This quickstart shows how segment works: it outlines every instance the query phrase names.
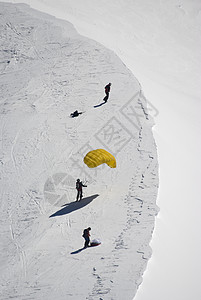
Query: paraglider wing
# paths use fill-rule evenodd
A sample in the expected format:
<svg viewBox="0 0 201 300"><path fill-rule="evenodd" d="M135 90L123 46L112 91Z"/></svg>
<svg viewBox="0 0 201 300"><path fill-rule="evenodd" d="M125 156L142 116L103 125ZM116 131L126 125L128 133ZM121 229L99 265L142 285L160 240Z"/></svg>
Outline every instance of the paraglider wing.
<svg viewBox="0 0 201 300"><path fill-rule="evenodd" d="M106 163L109 167L114 168L116 168L116 161L114 156L105 150L103 149L98 149L88 152L84 158L84 163L90 168L94 168L104 163Z"/></svg>

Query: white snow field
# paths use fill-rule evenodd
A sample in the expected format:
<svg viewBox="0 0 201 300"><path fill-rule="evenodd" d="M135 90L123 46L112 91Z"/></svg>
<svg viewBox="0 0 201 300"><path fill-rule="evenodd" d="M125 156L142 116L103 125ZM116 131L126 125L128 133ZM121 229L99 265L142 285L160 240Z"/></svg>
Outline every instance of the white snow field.
<svg viewBox="0 0 201 300"><path fill-rule="evenodd" d="M160 172L160 183L159 196L157 202L160 208L151 245L153 253L138 292L135 296L135 300L161 299L165 300L174 299L178 300L201 299L200 271L201 267L200 253L201 249L200 229L201 225L200 210L201 212L200 198L201 190L200 186L201 170L200 156L201 150L200 136L201 120L200 116L201 106L201 90L200 86L201 78L201 4L200 0L117 0L84 0L25 0L26 3L37 9L66 20L72 23L80 34L91 38L99 42L116 53L133 73L139 81L146 97L157 109L150 112L154 115L159 111L155 119L156 124L153 130L158 149ZM12 0L13 3L20 2Z"/></svg>
<svg viewBox="0 0 201 300"><path fill-rule="evenodd" d="M78 35L71 24L35 10L23 4L0 3L0 24L1 28L0 65L1 102L0 137L0 175L1 196L0 231L1 235L0 244L0 299L77 299L133 299L151 254L149 245L154 227L155 217L158 210L156 203L158 187L158 166L156 148L152 132L153 119L148 113L147 103L140 85L134 76L114 53L96 42ZM111 170L106 164L90 170L82 161L87 152L98 148L104 148L116 157L117 167ZM91 238L101 240L101 245L83 250L82 230L88 226L92 227ZM76 202L75 180L80 177L87 186L84 190L84 197L80 202ZM104 87L108 82L112 82L110 97L107 103L103 103ZM83 113L74 119L69 114L76 110Z"/></svg>
<svg viewBox="0 0 201 300"><path fill-rule="evenodd" d="M160 185L158 201L160 212L156 220L156 224L151 247L153 251L153 255L149 263L135 300L146 300L150 299L161 300L178 300L201 299L200 271L201 267L200 255L201 251L201 241L200 237L201 219L200 215L201 207L200 201L201 187L200 183L201 173L201 161L200 157L201 149L200 135L201 121L200 115L201 109L201 90L200 86L201 78L201 0L120 0L116 1L112 0L42 0L26 0L25 2L35 8L71 22L81 34L96 40L115 52L133 73L139 81L146 97L156 108L159 112L155 120L154 133L158 149L160 172Z"/></svg>

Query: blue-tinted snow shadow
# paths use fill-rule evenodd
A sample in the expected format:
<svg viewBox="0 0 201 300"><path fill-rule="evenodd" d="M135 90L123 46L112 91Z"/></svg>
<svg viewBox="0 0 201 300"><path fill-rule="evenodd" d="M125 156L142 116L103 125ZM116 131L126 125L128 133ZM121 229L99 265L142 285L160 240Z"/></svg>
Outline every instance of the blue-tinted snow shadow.
<svg viewBox="0 0 201 300"><path fill-rule="evenodd" d="M81 248L75 251L71 252L71 254L77 254L86 249L87 248L82 247L84 248Z"/></svg>
<svg viewBox="0 0 201 300"><path fill-rule="evenodd" d="M87 205L91 202L97 197L100 195L96 194L82 199L81 201L77 201L66 204L65 207L56 212L50 216L48 217L54 217L63 215L68 214L74 211L82 208Z"/></svg>
<svg viewBox="0 0 201 300"><path fill-rule="evenodd" d="M98 246L99 245L90 245L86 248L84 247L70 253L73 254L77 254L84 250Z"/></svg>
<svg viewBox="0 0 201 300"><path fill-rule="evenodd" d="M107 103L105 102L103 102L99 104L94 106L94 108L100 107L101 106Z"/></svg>

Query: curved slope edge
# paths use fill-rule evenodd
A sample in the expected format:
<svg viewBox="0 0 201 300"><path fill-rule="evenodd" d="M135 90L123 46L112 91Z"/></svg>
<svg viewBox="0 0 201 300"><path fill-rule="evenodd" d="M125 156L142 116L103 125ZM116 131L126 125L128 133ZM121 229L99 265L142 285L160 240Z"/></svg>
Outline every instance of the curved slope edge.
<svg viewBox="0 0 201 300"><path fill-rule="evenodd" d="M71 24L36 11L23 4L17 5L0 3L1 13L1 63L0 67L2 100L0 104L1 118L1 184L2 188L1 217L1 270L0 275L1 299L8 299L13 296L19 299L82 299L132 299L140 283L151 252L149 245L157 212L156 200L158 188L158 170L157 153L152 131L153 121L148 113L147 102L137 80L116 55L96 42L78 35ZM118 164L115 170L103 166L90 170L83 163L83 157L89 150L103 148L115 156ZM88 226L92 227L91 236L101 241L101 246L81 251L83 245L82 230ZM84 191L84 199L79 203L75 202L76 195L75 180L80 177L87 185ZM106 104L102 104L104 93L104 87L108 82L112 82L110 97ZM69 118L70 113L77 109L84 113L76 118Z"/></svg>

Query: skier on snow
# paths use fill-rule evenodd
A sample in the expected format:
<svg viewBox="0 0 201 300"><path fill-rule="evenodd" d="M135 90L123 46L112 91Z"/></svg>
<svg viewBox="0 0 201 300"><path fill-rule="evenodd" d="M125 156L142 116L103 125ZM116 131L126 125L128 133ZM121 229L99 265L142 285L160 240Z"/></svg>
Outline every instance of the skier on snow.
<svg viewBox="0 0 201 300"><path fill-rule="evenodd" d="M89 247L90 237L90 233L88 232L92 229L89 227L86 229L84 229L82 237L85 239L84 249L85 248Z"/></svg>
<svg viewBox="0 0 201 300"><path fill-rule="evenodd" d="M111 83L110 83L106 85L105 88L105 92L106 96L104 97L103 101L105 101L105 103L106 103L109 97L110 90L111 86Z"/></svg>
<svg viewBox="0 0 201 300"><path fill-rule="evenodd" d="M80 199L81 200L83 196L82 191L82 187L88 187L82 183L83 182L79 180L81 179L77 179L76 183L77 195L77 200L75 201L79 201L79 197Z"/></svg>

